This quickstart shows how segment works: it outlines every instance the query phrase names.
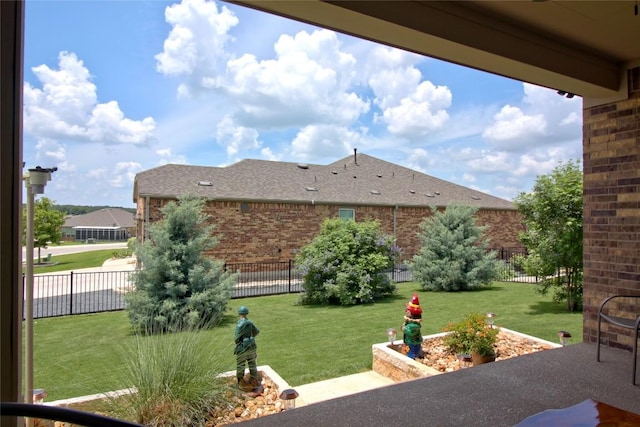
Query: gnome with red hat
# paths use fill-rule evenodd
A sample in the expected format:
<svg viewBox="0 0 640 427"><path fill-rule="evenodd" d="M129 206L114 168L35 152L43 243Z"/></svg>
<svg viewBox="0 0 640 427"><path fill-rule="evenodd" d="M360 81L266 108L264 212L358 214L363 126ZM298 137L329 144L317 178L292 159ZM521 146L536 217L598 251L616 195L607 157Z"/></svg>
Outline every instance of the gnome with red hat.
<svg viewBox="0 0 640 427"><path fill-rule="evenodd" d="M406 305L403 327L402 328L404 335L403 341L408 346L409 350L407 356L413 359L422 355L421 349L422 339L421 329L422 311L417 294L414 294L411 299Z"/></svg>

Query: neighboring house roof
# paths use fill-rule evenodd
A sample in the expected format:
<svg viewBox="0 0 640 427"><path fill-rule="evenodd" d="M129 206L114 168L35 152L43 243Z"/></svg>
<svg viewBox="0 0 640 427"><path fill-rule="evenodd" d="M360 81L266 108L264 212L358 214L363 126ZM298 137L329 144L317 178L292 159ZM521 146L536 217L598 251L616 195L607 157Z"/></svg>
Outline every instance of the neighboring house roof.
<svg viewBox="0 0 640 427"><path fill-rule="evenodd" d="M104 208L82 215L70 216L66 218L63 227L78 228L130 228L135 227L135 215L132 213L123 209L115 208Z"/></svg>
<svg viewBox="0 0 640 427"><path fill-rule="evenodd" d="M351 205L445 206L458 204L490 209L516 209L512 202L452 183L370 156L358 153L327 165L303 164L247 159L225 167L210 167L170 164L140 172L135 177L133 197L135 203L139 197L172 198L188 193L214 200L310 203Z"/></svg>

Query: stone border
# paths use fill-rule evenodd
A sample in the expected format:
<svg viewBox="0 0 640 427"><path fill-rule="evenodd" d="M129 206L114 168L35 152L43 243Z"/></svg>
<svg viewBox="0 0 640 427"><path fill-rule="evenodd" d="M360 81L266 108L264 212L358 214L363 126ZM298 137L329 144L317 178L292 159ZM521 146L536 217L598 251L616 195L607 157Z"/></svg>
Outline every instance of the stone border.
<svg viewBox="0 0 640 427"><path fill-rule="evenodd" d="M389 347L389 342L372 344L372 370L377 373L398 382L433 376L438 375L443 373L434 368L428 366L411 359L399 352ZM503 332L527 339L556 348L562 345L542 339L501 327L499 329ZM424 340L440 337L446 335L446 332L424 336ZM393 346L398 346L403 344L402 340L397 340L393 342Z"/></svg>
<svg viewBox="0 0 640 427"><path fill-rule="evenodd" d="M84 403L105 398L106 397L115 397L128 394L135 392L135 389L122 389L120 390L107 392L65 399L49 402L43 402L44 405L51 406L59 406L63 407L75 404ZM275 371L268 365L257 366L258 371L270 378L276 386L279 391L292 387ZM236 372L233 370L220 374L221 377L235 377Z"/></svg>

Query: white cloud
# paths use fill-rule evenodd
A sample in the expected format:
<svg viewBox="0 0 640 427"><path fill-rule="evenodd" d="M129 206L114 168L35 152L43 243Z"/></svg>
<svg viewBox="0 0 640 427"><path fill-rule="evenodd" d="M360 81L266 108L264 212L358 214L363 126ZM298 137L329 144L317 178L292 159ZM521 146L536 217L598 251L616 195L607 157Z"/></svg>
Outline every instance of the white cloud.
<svg viewBox="0 0 640 427"><path fill-rule="evenodd" d="M219 76L219 64L227 59L226 47L232 39L228 34L231 28L238 24L238 18L224 5L219 11L216 2L203 0L184 0L180 3L169 6L165 9L165 21L172 25L172 29L164 42L163 51L155 56L158 71L164 74L173 75L187 75L191 77L191 83L196 86L211 85L211 81L217 81ZM182 91L187 90L183 86Z"/></svg>
<svg viewBox="0 0 640 427"><path fill-rule="evenodd" d="M159 149L155 151L156 155L159 157L158 164L163 165L171 163L172 164L188 164L186 156L182 155L177 155L173 153L171 148L162 148L164 149Z"/></svg>
<svg viewBox="0 0 640 427"><path fill-rule="evenodd" d="M370 59L372 63L376 65L375 69L369 71L368 83L375 95L375 104L383 111L376 114L376 119L386 124L388 130L391 134L413 139L419 138L441 128L447 123L449 116L446 110L451 106L452 94L446 86L435 86L432 82L422 79L422 73L414 65L418 58L415 55L389 48L379 46L374 49Z"/></svg>
<svg viewBox="0 0 640 427"><path fill-rule="evenodd" d="M115 101L102 104L97 103L96 87L90 80L90 73L74 53L61 52L59 56L59 70L53 70L44 64L31 69L42 84L42 89L38 89L27 82L24 86L24 129L26 134L36 137L57 139L64 138L90 142L135 144L145 144L153 141L153 133L156 122L150 117L137 121L126 118Z"/></svg>
<svg viewBox="0 0 640 427"><path fill-rule="evenodd" d="M340 50L340 44L335 33L327 30L318 30L311 33L302 31L294 36L282 35L274 46L276 59L260 60L248 53L228 63L228 79L227 89L229 93L241 106L241 111L236 114L236 119L240 124L255 127L282 127L303 126L310 123L332 123L340 125L349 124L369 110L369 104L350 89L356 58Z"/></svg>
<svg viewBox="0 0 640 427"><path fill-rule="evenodd" d="M530 115L526 115L520 108L507 105L495 116L495 121L493 125L486 129L483 133L483 137L494 147L501 150L516 151L522 150L522 145L535 139L536 136L541 137L545 135L547 127L547 123L543 114Z"/></svg>
<svg viewBox="0 0 640 427"><path fill-rule="evenodd" d="M110 180L110 184L114 187L119 188L125 188L123 187L131 188L137 173L143 170L141 164L137 162L129 161L131 162L120 162L116 163L114 172Z"/></svg>
<svg viewBox="0 0 640 427"><path fill-rule="evenodd" d="M470 183L473 183L477 181L476 177L473 175L468 173L464 173L462 177L463 181Z"/></svg>
<svg viewBox="0 0 640 427"><path fill-rule="evenodd" d="M318 158L335 160L347 155L352 151L353 147L361 146L362 139L362 135L346 128L324 125L309 125L300 130L292 142L291 147L293 157L303 160L312 160L317 163Z"/></svg>
<svg viewBox="0 0 640 427"><path fill-rule="evenodd" d="M242 150L248 150L260 148L261 144L258 132L254 129L238 126L230 116L226 116L218 123L216 135L217 143L227 148L226 149L227 155L230 157L234 156Z"/></svg>
<svg viewBox="0 0 640 427"><path fill-rule="evenodd" d="M522 153L535 147L565 143L575 144L581 142L581 99L577 97L570 99L558 96L556 91L529 84L523 83L524 96L520 107L509 105L504 106L494 117L494 123L485 129L483 136L488 143L496 149Z"/></svg>
<svg viewBox="0 0 640 427"><path fill-rule="evenodd" d="M425 173L429 174L428 170L429 171L434 164L434 159L430 152L426 150L421 148L417 148L410 151L410 152L407 158L406 165L409 168Z"/></svg>
<svg viewBox="0 0 640 427"><path fill-rule="evenodd" d="M282 155L275 154L270 147L266 147L261 150L261 154L264 159L272 161L278 161L282 160Z"/></svg>

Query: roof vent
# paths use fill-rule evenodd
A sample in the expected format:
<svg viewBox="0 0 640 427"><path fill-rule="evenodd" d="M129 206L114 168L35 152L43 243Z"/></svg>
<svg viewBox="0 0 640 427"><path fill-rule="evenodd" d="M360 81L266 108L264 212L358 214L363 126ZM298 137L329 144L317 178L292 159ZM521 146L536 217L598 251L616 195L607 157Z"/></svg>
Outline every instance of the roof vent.
<svg viewBox="0 0 640 427"><path fill-rule="evenodd" d="M332 170L331 173L335 175L337 175L338 172L336 170Z"/></svg>
<svg viewBox="0 0 640 427"><path fill-rule="evenodd" d="M318 188L316 187L308 186L304 188L306 189L304 190L309 191L318 191Z"/></svg>
<svg viewBox="0 0 640 427"><path fill-rule="evenodd" d="M197 185L200 186L213 186L213 183L210 181L197 181Z"/></svg>
<svg viewBox="0 0 640 427"><path fill-rule="evenodd" d="M378 179L379 178L382 178L382 175L381 174L377 174Z"/></svg>
<svg viewBox="0 0 640 427"><path fill-rule="evenodd" d="M370 190L370 193L374 195L381 195L381 192L377 190Z"/></svg>
<svg viewBox="0 0 640 427"><path fill-rule="evenodd" d="M412 194L415 194L417 192L414 190L410 190L408 191Z"/></svg>
<svg viewBox="0 0 640 427"><path fill-rule="evenodd" d="M474 200L481 200L481 197L480 197L476 195L473 195L470 197Z"/></svg>
<svg viewBox="0 0 640 427"><path fill-rule="evenodd" d="M297 164L297 167L301 169L308 169L309 167L309 165L305 163L301 163Z"/></svg>
<svg viewBox="0 0 640 427"><path fill-rule="evenodd" d="M438 191L434 191L435 195L440 195L440 192Z"/></svg>
<svg viewBox="0 0 640 427"><path fill-rule="evenodd" d="M434 194L430 193L426 193L425 196L427 197L431 197L429 198L435 197Z"/></svg>

